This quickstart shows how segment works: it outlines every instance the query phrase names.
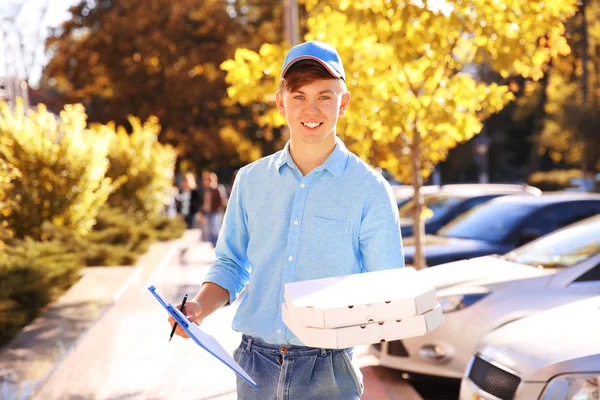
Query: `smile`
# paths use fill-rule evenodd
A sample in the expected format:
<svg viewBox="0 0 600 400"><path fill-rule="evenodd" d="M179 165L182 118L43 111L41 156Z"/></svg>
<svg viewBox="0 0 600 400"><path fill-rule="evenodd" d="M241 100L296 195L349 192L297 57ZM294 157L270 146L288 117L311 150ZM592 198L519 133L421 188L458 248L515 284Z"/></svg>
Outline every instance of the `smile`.
<svg viewBox="0 0 600 400"><path fill-rule="evenodd" d="M321 125L322 125L322 123L314 122L303 122L302 124L307 127L313 129Z"/></svg>

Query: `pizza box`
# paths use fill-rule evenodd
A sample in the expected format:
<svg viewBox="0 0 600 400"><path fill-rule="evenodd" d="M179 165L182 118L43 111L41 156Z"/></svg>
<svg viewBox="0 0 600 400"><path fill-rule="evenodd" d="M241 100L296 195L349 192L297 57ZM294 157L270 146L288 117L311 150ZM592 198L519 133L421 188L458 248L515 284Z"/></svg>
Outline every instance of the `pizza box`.
<svg viewBox="0 0 600 400"><path fill-rule="evenodd" d="M399 319L422 314L435 308L437 304L436 290L432 285L412 268L399 268L351 275L287 283L284 287L285 304L297 325L320 328L330 328Z"/></svg>
<svg viewBox="0 0 600 400"><path fill-rule="evenodd" d="M305 346L323 348L337 349L382 342L402 339L424 335L443 323L443 315L439 304L431 310L419 315L394 320L382 321L373 323L334 328L318 328L302 326L292 317L285 304L282 304L282 317L284 322L288 327Z"/></svg>

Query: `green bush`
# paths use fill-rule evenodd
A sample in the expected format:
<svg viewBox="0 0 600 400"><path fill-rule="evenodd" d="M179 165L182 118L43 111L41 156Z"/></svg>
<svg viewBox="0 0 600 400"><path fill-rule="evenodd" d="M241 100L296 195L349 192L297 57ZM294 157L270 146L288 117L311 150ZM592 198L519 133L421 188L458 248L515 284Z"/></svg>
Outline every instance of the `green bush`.
<svg viewBox="0 0 600 400"><path fill-rule="evenodd" d="M36 242L30 239L12 241L9 246L0 242L0 346L8 341L25 325L35 318L46 305L61 294L77 281L82 266L134 265L140 255L147 251L149 245L156 240L168 240L180 237L187 227L183 221L161 217L151 220L140 221L126 214L122 210L105 207L98 212L97 223L89 234L85 236L65 226L60 226L45 222L41 228L42 236L47 239L42 242Z"/></svg>
<svg viewBox="0 0 600 400"><path fill-rule="evenodd" d="M45 224L43 230L46 238L62 242L65 250L71 252L79 254L84 266L94 266L132 265L136 263L138 257L147 251L151 243L157 240L168 240L175 239L181 236L185 230L185 222L161 217L151 220L139 220L125 213L117 208L104 207L98 214L97 223L88 235L82 236L71 230L50 224Z"/></svg>
<svg viewBox="0 0 600 400"><path fill-rule="evenodd" d="M38 242L28 239L14 241L11 245L1 249L2 253L0 259L0 346L10 340L19 329L37 316L42 308L65 291L80 278L81 260L79 255L64 251L62 242L56 241Z"/></svg>
<svg viewBox="0 0 600 400"><path fill-rule="evenodd" d="M533 186L537 187L543 191L552 191L563 190L572 187L570 184L570 180L574 178L580 178L582 175L581 170L575 169L569 170L556 170L545 172L536 172L529 176L528 183Z"/></svg>
<svg viewBox="0 0 600 400"><path fill-rule="evenodd" d="M163 241L171 240L179 238L183 235L187 227L184 221L177 219L172 219L167 217L163 215L146 222L154 229L157 239Z"/></svg>

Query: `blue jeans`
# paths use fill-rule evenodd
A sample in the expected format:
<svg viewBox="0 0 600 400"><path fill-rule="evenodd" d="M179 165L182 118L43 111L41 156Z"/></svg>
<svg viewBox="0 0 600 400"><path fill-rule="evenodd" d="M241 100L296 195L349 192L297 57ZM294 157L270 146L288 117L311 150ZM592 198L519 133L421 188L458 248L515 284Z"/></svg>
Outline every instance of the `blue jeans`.
<svg viewBox="0 0 600 400"><path fill-rule="evenodd" d="M332 349L324 349L290 345L282 346L269 344L243 334L242 343L234 352L234 359L256 382L259 390L257 391L241 378L237 377L237 390L238 400L351 400L360 399L364 389L362 379L362 374L354 361L354 349L350 348L338 350Z"/></svg>
<svg viewBox="0 0 600 400"><path fill-rule="evenodd" d="M205 236L209 242L213 244L213 248L215 246L217 241L222 221L222 217L220 212L207 212L205 215L205 223L204 228L206 231Z"/></svg>

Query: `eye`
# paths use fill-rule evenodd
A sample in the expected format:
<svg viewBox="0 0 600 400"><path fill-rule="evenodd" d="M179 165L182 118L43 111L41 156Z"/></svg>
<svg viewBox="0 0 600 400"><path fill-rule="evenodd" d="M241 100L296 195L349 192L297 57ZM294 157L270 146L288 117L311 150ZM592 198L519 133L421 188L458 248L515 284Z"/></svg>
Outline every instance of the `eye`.
<svg viewBox="0 0 600 400"><path fill-rule="evenodd" d="M304 96L302 95L297 95L293 97L295 98L293 99L303 100L304 98Z"/></svg>
<svg viewBox="0 0 600 400"><path fill-rule="evenodd" d="M330 99L330 96L324 95L323 95L318 99L322 100L326 100Z"/></svg>

